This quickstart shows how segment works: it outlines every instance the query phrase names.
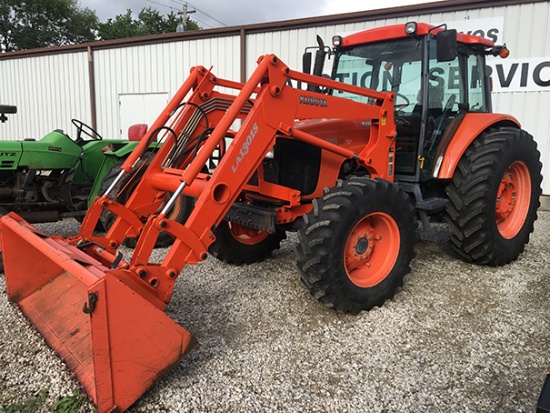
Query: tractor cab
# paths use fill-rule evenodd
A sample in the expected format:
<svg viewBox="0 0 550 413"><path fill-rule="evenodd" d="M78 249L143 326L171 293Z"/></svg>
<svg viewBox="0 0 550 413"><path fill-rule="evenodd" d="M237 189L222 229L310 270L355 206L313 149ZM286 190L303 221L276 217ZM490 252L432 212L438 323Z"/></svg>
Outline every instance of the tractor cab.
<svg viewBox="0 0 550 413"><path fill-rule="evenodd" d="M485 54L501 51L489 40L425 24L412 22L405 25L399 25L365 31L345 37L335 36L333 42L335 55L332 78L338 81L384 92L391 91L395 93L396 155L396 172L398 180L417 182L431 177L438 160L437 155L451 139L466 112L491 112L490 81L485 68ZM368 98L335 90L333 95L362 101Z"/></svg>

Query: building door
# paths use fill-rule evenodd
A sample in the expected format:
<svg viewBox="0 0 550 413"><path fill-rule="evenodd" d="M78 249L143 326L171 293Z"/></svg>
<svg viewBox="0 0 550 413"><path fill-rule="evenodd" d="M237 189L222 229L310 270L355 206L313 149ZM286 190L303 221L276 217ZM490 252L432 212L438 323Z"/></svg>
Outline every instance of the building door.
<svg viewBox="0 0 550 413"><path fill-rule="evenodd" d="M119 101L120 137L124 139L128 137L128 128L132 125L142 123L147 124L149 129L161 112L166 106L168 102L168 93L147 93L145 94L119 94Z"/></svg>

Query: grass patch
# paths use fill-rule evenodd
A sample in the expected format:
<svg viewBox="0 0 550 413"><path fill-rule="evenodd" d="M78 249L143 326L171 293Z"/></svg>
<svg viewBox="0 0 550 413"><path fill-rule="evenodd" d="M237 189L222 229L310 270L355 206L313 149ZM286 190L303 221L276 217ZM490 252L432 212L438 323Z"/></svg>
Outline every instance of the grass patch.
<svg viewBox="0 0 550 413"><path fill-rule="evenodd" d="M72 396L66 396L60 399L53 407L53 413L77 413L84 403L84 399L79 391L75 391Z"/></svg>
<svg viewBox="0 0 550 413"><path fill-rule="evenodd" d="M37 413L41 408L44 409L44 404L48 396L48 390L42 390L37 394L20 403L14 403L7 406L0 406L0 413ZM65 396L55 403L52 409L52 413L77 413L84 404L85 400L81 393L77 389L72 396Z"/></svg>
<svg viewBox="0 0 550 413"><path fill-rule="evenodd" d="M36 413L42 406L46 399L48 395L48 390L41 390L38 394L29 398L21 403L15 403L5 407L0 407L0 413Z"/></svg>

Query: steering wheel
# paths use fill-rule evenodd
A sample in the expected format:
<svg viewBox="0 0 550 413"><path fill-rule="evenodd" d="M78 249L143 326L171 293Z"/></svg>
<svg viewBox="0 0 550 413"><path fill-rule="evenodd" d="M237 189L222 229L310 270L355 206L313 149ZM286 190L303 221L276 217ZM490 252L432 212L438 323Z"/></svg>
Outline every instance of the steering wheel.
<svg viewBox="0 0 550 413"><path fill-rule="evenodd" d="M75 140L78 143L84 141L82 134L87 136L93 140L101 140L103 139L101 135L91 127L83 122L77 119L71 119L71 121L77 129L77 136Z"/></svg>
<svg viewBox="0 0 550 413"><path fill-rule="evenodd" d="M395 105L398 109L398 111L400 111L404 109L406 107L410 105L410 100L404 95L398 92L395 92ZM397 104L397 99L398 97L404 100L405 102L401 104Z"/></svg>

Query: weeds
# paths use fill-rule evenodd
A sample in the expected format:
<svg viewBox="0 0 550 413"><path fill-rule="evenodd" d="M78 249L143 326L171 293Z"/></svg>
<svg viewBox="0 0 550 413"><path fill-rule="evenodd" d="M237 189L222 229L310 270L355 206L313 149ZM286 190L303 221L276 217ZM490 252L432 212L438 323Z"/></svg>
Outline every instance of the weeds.
<svg viewBox="0 0 550 413"><path fill-rule="evenodd" d="M53 413L77 413L84 403L84 399L79 391L75 391L72 396L66 396L62 398L57 402L55 404L53 408Z"/></svg>
<svg viewBox="0 0 550 413"><path fill-rule="evenodd" d="M5 407L0 405L0 413L37 413L40 409L44 407L43 405L47 398L48 394L48 390L41 390L38 394L20 403L14 403ZM84 404L84 399L79 391L75 391L72 396L65 396L55 403L52 409L52 413L77 413Z"/></svg>
<svg viewBox="0 0 550 413"><path fill-rule="evenodd" d="M45 401L48 395L48 391L43 389L36 395L29 398L21 403L15 403L11 405L4 407L0 407L0 413L36 413L40 408Z"/></svg>

